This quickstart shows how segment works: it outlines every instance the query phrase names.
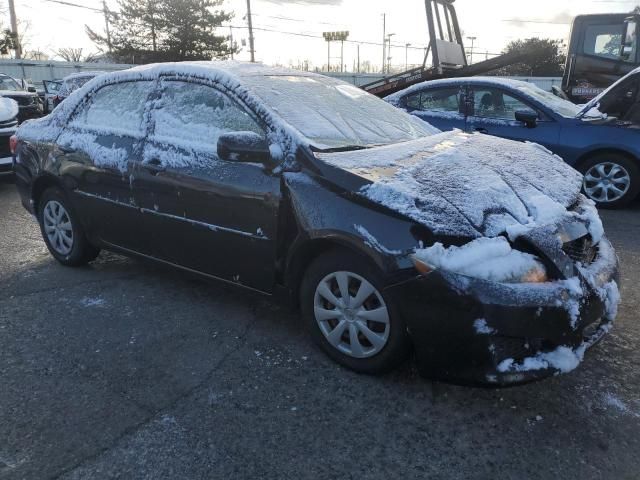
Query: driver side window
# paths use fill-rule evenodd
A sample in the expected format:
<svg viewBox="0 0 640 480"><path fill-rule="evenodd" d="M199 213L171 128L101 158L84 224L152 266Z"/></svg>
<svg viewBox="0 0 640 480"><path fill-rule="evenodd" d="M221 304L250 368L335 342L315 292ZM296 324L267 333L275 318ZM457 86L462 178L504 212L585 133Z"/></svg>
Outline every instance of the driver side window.
<svg viewBox="0 0 640 480"><path fill-rule="evenodd" d="M531 107L513 96L498 88L489 88L481 87L475 89L474 96L474 116L482 118L515 121L515 111L528 110L533 110Z"/></svg>
<svg viewBox="0 0 640 480"><path fill-rule="evenodd" d="M155 142L165 143L182 149L216 155L218 138L223 134L234 132L253 132L265 137L265 131L250 115L245 109L225 95L211 87L205 85L182 81L166 80L162 82L162 96L151 114L154 130L152 137Z"/></svg>

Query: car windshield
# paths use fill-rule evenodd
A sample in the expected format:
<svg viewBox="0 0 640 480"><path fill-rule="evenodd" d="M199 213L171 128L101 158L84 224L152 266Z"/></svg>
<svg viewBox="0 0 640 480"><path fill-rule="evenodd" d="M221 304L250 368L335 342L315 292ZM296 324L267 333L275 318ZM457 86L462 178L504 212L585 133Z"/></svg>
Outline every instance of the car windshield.
<svg viewBox="0 0 640 480"><path fill-rule="evenodd" d="M8 77L0 77L0 90L11 91L21 91L22 89L18 83L13 79Z"/></svg>
<svg viewBox="0 0 640 480"><path fill-rule="evenodd" d="M563 99L532 84L525 83L516 87L520 91L524 94L535 99L545 105L558 114L566 118L573 118L577 116L581 109L581 108L567 100Z"/></svg>
<svg viewBox="0 0 640 480"><path fill-rule="evenodd" d="M243 79L251 89L256 94L289 124L305 136L313 146L322 149L364 148L408 141L439 133L437 129L425 122L398 109L354 86L331 78L316 76L276 75L272 76L248 76Z"/></svg>

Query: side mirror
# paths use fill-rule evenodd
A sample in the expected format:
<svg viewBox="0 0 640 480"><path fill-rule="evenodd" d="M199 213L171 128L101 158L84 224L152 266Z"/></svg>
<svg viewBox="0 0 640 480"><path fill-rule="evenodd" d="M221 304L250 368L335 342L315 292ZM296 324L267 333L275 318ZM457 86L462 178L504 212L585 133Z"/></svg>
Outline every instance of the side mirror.
<svg viewBox="0 0 640 480"><path fill-rule="evenodd" d="M537 126L538 116L537 112L530 110L520 110L515 112L515 119L520 122L524 123L528 128L534 128Z"/></svg>
<svg viewBox="0 0 640 480"><path fill-rule="evenodd" d="M625 60L629 60L633 52L633 46L625 45L622 48L622 52L621 57Z"/></svg>
<svg viewBox="0 0 640 480"><path fill-rule="evenodd" d="M259 163L268 164L272 162L269 145L264 137L254 132L244 131L239 132L227 133L220 135L217 145L217 152L220 159L228 161L252 163Z"/></svg>
<svg viewBox="0 0 640 480"><path fill-rule="evenodd" d="M35 87L31 86L27 88L27 91L31 93L36 93L37 91Z"/></svg>

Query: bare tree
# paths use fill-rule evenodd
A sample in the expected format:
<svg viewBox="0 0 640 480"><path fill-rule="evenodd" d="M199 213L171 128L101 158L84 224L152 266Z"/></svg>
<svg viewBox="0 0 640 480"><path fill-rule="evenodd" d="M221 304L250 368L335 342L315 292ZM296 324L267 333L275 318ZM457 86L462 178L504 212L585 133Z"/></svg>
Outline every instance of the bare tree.
<svg viewBox="0 0 640 480"><path fill-rule="evenodd" d="M97 53L91 53L83 55L83 48L61 48L55 51L55 55L62 58L68 62L95 62L97 58Z"/></svg>

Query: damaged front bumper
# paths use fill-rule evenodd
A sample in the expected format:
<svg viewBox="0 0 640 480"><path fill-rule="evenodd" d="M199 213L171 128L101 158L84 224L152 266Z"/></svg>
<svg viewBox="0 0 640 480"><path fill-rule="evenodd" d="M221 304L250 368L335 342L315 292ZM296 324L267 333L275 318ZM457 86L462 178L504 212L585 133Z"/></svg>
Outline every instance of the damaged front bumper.
<svg viewBox="0 0 640 480"><path fill-rule="evenodd" d="M577 267L577 276L571 279L537 284L506 284L487 281L441 271L436 271L389 287L386 291L399 307L413 340L419 369L424 376L456 383L490 386L504 386L528 382L571 370L579 364L586 350L597 343L610 329L617 312L618 296L618 263L611 244L604 237L599 245L597 258L587 267Z"/></svg>

